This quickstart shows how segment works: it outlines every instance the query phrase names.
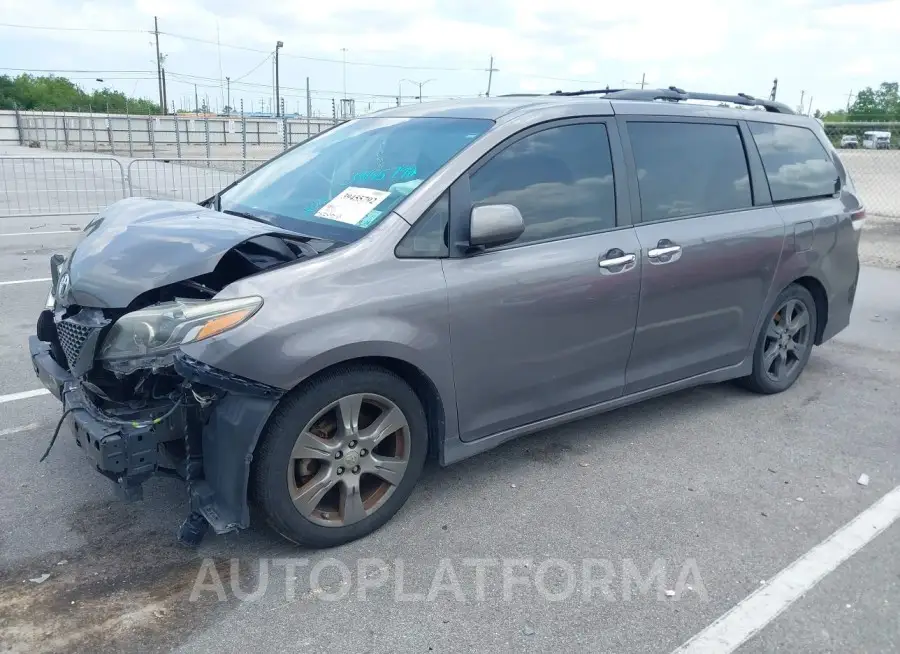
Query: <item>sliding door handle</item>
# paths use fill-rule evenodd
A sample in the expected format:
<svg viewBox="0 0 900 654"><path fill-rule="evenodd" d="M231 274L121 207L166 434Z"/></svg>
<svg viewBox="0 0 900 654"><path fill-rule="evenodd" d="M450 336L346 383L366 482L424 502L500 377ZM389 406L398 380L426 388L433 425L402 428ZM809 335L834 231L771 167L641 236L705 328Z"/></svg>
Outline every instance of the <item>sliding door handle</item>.
<svg viewBox="0 0 900 654"><path fill-rule="evenodd" d="M655 248L648 251L648 257L652 259L660 258L680 253L682 249L681 246L675 245Z"/></svg>
<svg viewBox="0 0 900 654"><path fill-rule="evenodd" d="M597 263L601 268L610 269L635 263L637 257L633 254L629 254L601 260Z"/></svg>

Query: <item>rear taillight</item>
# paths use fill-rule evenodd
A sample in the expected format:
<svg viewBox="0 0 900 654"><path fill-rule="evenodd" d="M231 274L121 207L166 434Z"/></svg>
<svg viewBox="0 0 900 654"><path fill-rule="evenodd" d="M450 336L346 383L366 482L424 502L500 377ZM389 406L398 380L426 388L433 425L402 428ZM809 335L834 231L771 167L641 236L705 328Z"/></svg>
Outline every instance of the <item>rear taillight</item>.
<svg viewBox="0 0 900 654"><path fill-rule="evenodd" d="M854 230L861 230L865 222L866 214L864 207L859 209L859 210L852 212L850 216Z"/></svg>

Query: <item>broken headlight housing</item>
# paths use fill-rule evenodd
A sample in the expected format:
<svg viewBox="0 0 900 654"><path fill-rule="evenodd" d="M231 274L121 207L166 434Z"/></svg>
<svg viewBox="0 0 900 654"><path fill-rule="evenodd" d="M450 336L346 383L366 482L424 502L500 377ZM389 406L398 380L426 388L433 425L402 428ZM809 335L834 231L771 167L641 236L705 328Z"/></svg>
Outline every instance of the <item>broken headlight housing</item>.
<svg viewBox="0 0 900 654"><path fill-rule="evenodd" d="M126 314L116 321L105 338L96 358L109 362L172 356L181 345L199 341L220 334L245 322L262 306L262 298L254 296L242 298L221 300L177 300L156 305Z"/></svg>

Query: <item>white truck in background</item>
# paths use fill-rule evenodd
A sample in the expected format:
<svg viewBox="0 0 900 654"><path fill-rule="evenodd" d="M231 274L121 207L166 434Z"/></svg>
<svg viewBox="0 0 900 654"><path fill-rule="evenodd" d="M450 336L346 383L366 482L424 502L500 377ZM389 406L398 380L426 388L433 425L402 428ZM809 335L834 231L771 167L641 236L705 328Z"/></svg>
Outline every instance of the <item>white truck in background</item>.
<svg viewBox="0 0 900 654"><path fill-rule="evenodd" d="M891 141L891 132L885 131L867 131L863 133L863 140L862 144L863 148L872 149L889 149Z"/></svg>

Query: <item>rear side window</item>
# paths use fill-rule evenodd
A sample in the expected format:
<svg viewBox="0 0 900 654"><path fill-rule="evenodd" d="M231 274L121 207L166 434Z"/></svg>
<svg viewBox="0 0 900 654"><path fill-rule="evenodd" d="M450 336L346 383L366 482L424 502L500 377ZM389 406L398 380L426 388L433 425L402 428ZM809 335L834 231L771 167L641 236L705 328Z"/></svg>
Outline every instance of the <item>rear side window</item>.
<svg viewBox="0 0 900 654"><path fill-rule="evenodd" d="M705 123L657 122L629 122L627 127L636 166L643 222L749 208L753 205L746 156L738 126Z"/></svg>
<svg viewBox="0 0 900 654"><path fill-rule="evenodd" d="M597 122L550 128L527 136L507 147L470 176L470 189L473 205L494 204L512 204L521 211L526 227L516 244L581 235L616 227L616 206L612 162L606 126Z"/></svg>
<svg viewBox="0 0 900 654"><path fill-rule="evenodd" d="M831 196L840 189L837 169L825 149L812 131L806 128L770 123L750 122L749 127L760 154L774 202L789 202Z"/></svg>

